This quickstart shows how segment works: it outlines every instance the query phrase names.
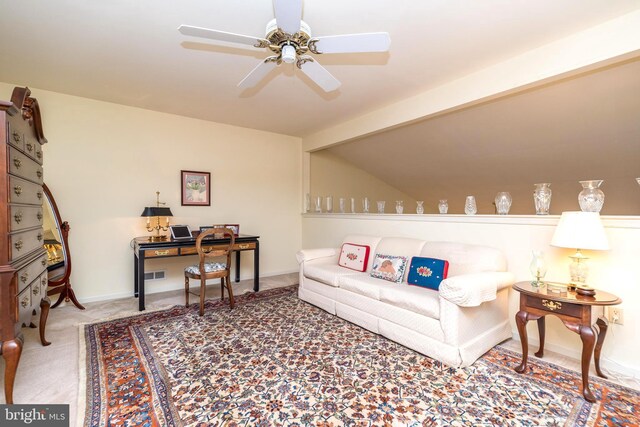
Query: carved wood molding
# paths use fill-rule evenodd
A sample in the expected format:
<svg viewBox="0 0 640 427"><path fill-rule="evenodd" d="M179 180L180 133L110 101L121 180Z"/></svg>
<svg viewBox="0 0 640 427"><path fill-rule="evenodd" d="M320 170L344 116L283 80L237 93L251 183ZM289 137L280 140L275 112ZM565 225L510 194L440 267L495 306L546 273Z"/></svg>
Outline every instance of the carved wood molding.
<svg viewBox="0 0 640 427"><path fill-rule="evenodd" d="M23 118L29 122L29 124L35 127L35 132L39 142L43 144L48 142L44 135L43 130L39 105L37 99L30 97L31 93L30 89L27 87L16 87L13 91L11 101L22 113Z"/></svg>

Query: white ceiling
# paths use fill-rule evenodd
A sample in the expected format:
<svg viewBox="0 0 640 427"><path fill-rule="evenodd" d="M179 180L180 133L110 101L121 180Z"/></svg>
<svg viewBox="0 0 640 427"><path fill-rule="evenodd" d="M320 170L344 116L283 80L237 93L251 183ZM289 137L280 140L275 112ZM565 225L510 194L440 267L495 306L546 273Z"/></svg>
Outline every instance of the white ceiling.
<svg viewBox="0 0 640 427"><path fill-rule="evenodd" d="M268 52L181 36L176 29L180 23L263 37L265 24L273 17L271 0L135 0L90 1L84 0L0 0L0 81L197 118L291 135L304 136L478 70L520 53L640 8L639 0L394 0L305 0L303 16L315 36L380 31L389 31L392 41L389 53L324 55L318 60L343 83L338 91L326 95L292 66L282 66L270 74L264 83L251 90L241 91L235 86Z"/></svg>

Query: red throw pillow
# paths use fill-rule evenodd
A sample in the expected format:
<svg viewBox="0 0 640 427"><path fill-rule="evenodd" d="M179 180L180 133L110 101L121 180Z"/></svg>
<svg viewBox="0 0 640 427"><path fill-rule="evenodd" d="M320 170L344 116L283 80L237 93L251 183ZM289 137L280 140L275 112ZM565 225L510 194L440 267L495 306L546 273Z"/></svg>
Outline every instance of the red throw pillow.
<svg viewBox="0 0 640 427"><path fill-rule="evenodd" d="M366 245L361 245L349 243L343 243L338 264L343 267L357 271L364 272L366 269L370 251L370 247Z"/></svg>

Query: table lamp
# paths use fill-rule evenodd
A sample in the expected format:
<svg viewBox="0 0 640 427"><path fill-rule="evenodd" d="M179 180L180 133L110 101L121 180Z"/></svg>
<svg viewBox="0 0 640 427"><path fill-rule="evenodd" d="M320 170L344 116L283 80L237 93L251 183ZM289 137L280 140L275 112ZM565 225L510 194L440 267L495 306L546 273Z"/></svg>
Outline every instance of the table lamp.
<svg viewBox="0 0 640 427"><path fill-rule="evenodd" d="M551 243L552 246L566 248L577 249L576 253L570 257L572 261L570 268L571 281L569 290L575 289L578 294L586 296L591 296L595 295L595 290L586 283L588 272L587 258L580 251L584 249L591 250L608 250L609 246L606 234L598 212L588 212L574 211L572 212L563 212L554 233Z"/></svg>
<svg viewBox="0 0 640 427"><path fill-rule="evenodd" d="M150 241L159 241L166 240L167 236L163 235L160 235L160 230L167 231L169 228L169 217L173 216L170 208L159 206L167 203L159 201L159 190L156 193L157 196L156 207L145 207L141 215L143 217L147 217L146 228L150 232L156 231L156 235L148 237ZM160 225L160 217L166 217L166 225L164 226ZM151 225L151 217L156 217L156 226Z"/></svg>

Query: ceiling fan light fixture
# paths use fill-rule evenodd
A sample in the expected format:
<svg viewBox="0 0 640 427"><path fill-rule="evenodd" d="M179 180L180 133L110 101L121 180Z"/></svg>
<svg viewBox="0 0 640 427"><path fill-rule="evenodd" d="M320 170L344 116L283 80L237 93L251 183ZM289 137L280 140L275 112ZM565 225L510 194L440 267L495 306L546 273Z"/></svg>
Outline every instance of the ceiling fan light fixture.
<svg viewBox="0 0 640 427"><path fill-rule="evenodd" d="M290 45L284 45L282 48L282 54L281 52L282 61L289 64L295 62L296 58L296 49L294 46Z"/></svg>

